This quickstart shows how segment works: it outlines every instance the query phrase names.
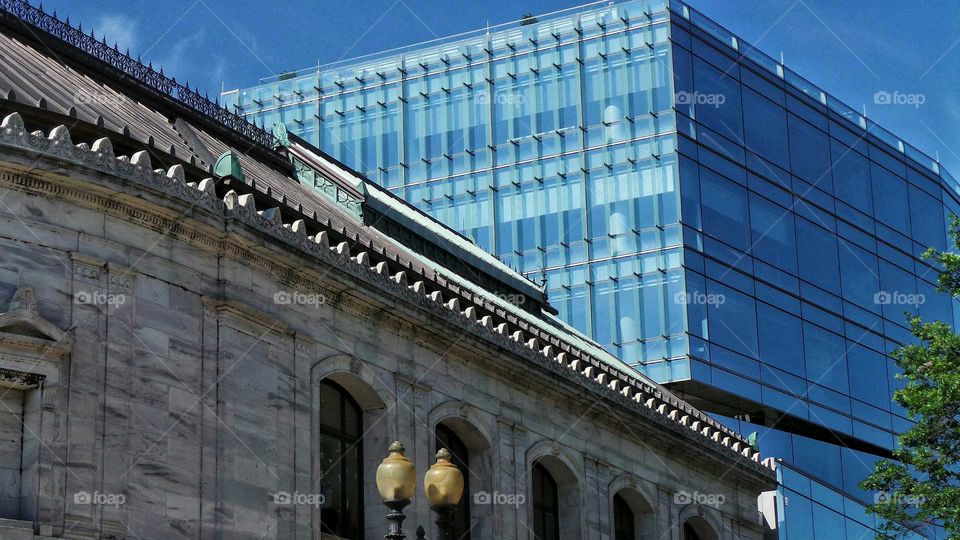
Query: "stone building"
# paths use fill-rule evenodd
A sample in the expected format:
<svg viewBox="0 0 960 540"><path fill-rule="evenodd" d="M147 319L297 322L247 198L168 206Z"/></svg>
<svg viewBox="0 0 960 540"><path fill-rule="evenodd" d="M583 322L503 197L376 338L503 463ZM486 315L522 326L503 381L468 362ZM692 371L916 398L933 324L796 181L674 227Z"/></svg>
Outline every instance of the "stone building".
<svg viewBox="0 0 960 540"><path fill-rule="evenodd" d="M464 239L292 135L258 129L161 73L23 2L0 0L0 516L1 538L380 538L386 530L385 511L372 479L392 440L401 440L421 475L439 446L451 448L468 486L456 516L457 538L622 539L762 538L764 532L757 497L776 486L774 473L747 441L628 367L555 318L543 291ZM408 508L408 535L418 523L432 533L432 515L422 494Z"/></svg>

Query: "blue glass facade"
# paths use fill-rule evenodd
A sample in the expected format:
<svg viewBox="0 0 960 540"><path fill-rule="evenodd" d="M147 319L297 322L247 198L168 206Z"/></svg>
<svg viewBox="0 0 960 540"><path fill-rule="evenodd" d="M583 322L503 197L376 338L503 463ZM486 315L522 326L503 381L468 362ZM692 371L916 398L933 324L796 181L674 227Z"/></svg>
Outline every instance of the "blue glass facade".
<svg viewBox="0 0 960 540"><path fill-rule="evenodd" d="M683 17L674 17L671 35L674 80L678 96L696 96L676 105L686 291L695 297L724 299L687 305L691 380L752 402L753 412L775 417L783 414L884 449L892 449L895 435L908 425L903 412L889 397L898 384L888 352L911 339L904 312L953 323L951 298L935 293L936 271L920 258L927 247L946 248L948 209L956 207L956 195L932 169L915 161L859 125L867 120L840 115L829 107L821 92L817 100L724 44Z"/></svg>
<svg viewBox="0 0 960 540"><path fill-rule="evenodd" d="M717 420L731 428L743 433L757 432L765 454L778 457L777 474L780 484L777 501L777 513L780 540L831 540L842 538L853 540L874 540L882 521L866 511L866 507L874 501L876 494L862 490L856 485L872 469L878 457L868 452L860 451L744 421L713 415ZM924 526L903 538L912 540L921 538L940 539L948 538L946 531L938 527Z"/></svg>
<svg viewBox="0 0 960 540"><path fill-rule="evenodd" d="M672 298L683 291L682 246L668 13L662 3L632 2L616 8L596 9L429 46L345 66L286 75L282 79L224 97L263 126L283 121L288 128L462 233L538 283L545 278L551 302L565 320L632 365L686 356L685 309ZM667 377L686 378L685 363Z"/></svg>
<svg viewBox="0 0 960 540"><path fill-rule="evenodd" d="M224 101L264 126L278 122L465 235L530 278L543 281L561 317L630 364L739 428L749 419L760 433L761 450L806 473L807 489L787 483L782 489L813 512L822 506L853 524L841 526L848 532L875 525L811 495L810 481L841 497L870 499L855 486L878 457L886 455L909 422L890 396L899 384L890 351L911 340L903 312L953 323L958 304L935 292L936 271L920 258L926 248L947 246L947 215L960 212L959 186L936 162L680 2L650 0L573 11L327 67L285 74L258 86L225 94ZM798 516L781 533L806 522ZM800 513L786 504L786 517Z"/></svg>

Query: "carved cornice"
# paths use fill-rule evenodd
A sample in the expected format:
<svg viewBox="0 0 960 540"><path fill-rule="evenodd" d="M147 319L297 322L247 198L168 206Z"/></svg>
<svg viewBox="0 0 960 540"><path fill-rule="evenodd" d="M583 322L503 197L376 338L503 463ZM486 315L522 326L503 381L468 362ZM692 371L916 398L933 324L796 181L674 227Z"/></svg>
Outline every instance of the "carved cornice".
<svg viewBox="0 0 960 540"><path fill-rule="evenodd" d="M291 337L296 333L288 323L236 300L210 297L203 297L202 301L205 307L223 315L231 316L269 331L279 336Z"/></svg>
<svg viewBox="0 0 960 540"><path fill-rule="evenodd" d="M23 354L30 354L44 357L57 358L61 358L69 354L72 346L72 341L68 335L62 341L51 341L46 339L0 331L0 357L6 353Z"/></svg>

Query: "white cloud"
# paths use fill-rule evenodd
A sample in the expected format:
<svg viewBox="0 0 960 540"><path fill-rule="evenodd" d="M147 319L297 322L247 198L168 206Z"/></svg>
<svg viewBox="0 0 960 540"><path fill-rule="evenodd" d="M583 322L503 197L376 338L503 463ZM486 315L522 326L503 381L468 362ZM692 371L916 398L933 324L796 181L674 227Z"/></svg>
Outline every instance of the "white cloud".
<svg viewBox="0 0 960 540"><path fill-rule="evenodd" d="M194 71L190 68L198 68L197 61L200 60L196 52L201 51L205 36L203 31L199 31L191 35L178 39L170 46L166 46L167 54L155 59L154 67L162 65L166 74L176 77L179 82L189 78L189 72ZM174 36L167 36L168 40Z"/></svg>
<svg viewBox="0 0 960 540"><path fill-rule="evenodd" d="M116 43L121 51L126 51L127 47L135 56L136 44L137 28L138 24L136 20L121 14L109 14L99 18L93 27L95 33L99 40L104 34L109 45Z"/></svg>

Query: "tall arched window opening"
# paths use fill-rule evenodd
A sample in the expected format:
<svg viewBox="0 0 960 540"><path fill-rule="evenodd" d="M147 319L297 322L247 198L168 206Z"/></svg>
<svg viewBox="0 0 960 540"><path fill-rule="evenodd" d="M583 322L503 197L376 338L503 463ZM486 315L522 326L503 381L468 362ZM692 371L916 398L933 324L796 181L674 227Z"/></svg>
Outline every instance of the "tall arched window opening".
<svg viewBox="0 0 960 540"><path fill-rule="evenodd" d="M363 537L363 518L362 411L360 407L347 391L333 381L325 380L320 382L319 397L319 435L320 483L323 500L320 513L321 530L322 534L344 539L359 539Z"/></svg>

